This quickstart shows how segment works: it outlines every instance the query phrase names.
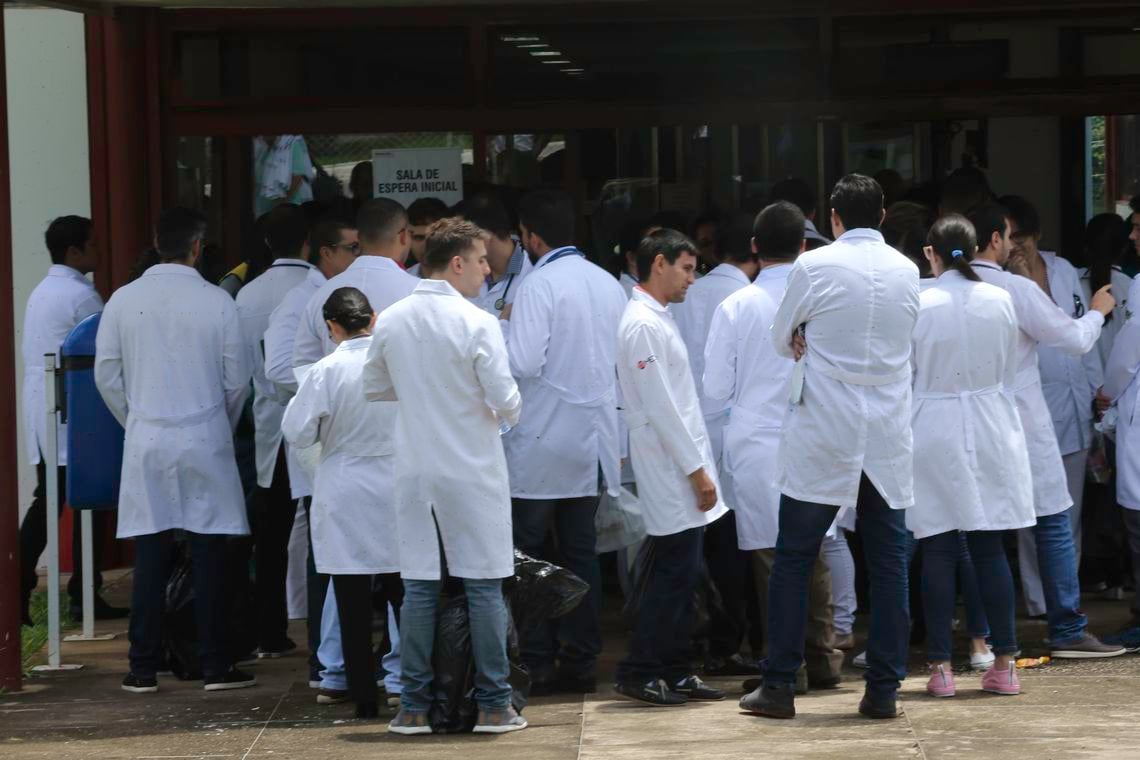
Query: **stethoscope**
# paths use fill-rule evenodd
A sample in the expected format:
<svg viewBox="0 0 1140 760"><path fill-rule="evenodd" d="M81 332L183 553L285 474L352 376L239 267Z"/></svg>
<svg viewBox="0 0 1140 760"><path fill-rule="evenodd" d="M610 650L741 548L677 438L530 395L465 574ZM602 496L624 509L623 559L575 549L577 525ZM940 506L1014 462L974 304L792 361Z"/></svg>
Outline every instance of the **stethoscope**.
<svg viewBox="0 0 1140 760"><path fill-rule="evenodd" d="M502 311L506 304L506 299L516 274L512 273L508 275L507 282L501 297L494 302L494 307L496 311Z"/></svg>

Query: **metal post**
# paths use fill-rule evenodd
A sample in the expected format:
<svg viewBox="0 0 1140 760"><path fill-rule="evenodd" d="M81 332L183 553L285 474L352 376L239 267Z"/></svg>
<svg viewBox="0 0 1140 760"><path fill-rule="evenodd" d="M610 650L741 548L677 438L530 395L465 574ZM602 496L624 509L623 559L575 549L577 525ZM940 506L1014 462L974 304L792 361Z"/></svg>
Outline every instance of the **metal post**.
<svg viewBox="0 0 1140 760"><path fill-rule="evenodd" d="M81 523L82 561L83 589L83 633L66 636L63 640L69 642L82 641L101 641L115 639L115 633L96 635L94 631L95 614L94 610L95 590L94 586L93 515L90 509L79 510Z"/></svg>
<svg viewBox="0 0 1140 760"><path fill-rule="evenodd" d="M65 665L61 663L60 584L59 559L59 519L60 495L58 491L58 444L56 382L56 354L44 354L44 380L46 404L45 448L42 453L44 461L46 488L47 546L48 558L48 664L34 667L38 671L52 671L78 669L81 665Z"/></svg>

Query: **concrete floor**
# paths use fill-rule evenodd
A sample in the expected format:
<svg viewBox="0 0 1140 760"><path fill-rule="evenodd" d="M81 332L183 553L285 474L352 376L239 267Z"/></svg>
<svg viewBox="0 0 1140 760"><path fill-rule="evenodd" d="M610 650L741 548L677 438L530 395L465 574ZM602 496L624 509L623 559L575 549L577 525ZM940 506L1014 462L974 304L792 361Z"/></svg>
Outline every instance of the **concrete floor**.
<svg viewBox="0 0 1140 760"><path fill-rule="evenodd" d="M259 681L257 688L206 694L198 683L161 678L158 695L130 695L118 688L126 663L125 623L99 624L99 631L120 633L114 641L64 644L64 661L84 664L83 670L30 677L22 694L0 694L0 758L172 760L176 758L381 758L577 760L636 758L748 757L811 758L971 758L1035 760L1070 758L1140 758L1140 723L1135 717L1140 698L1140 657L1131 655L1105 661L1056 663L1022 672L1023 695L1011 699L981 693L978 675L959 675L957 698L939 701L924 696L920 651L914 651L912 676L905 682L901 702L904 716L894 721L869 721L855 715L863 684L855 668L841 689L799 697L795 721L773 721L739 714L737 678L713 681L731 692L727 701L665 710L612 700L607 686L585 698L536 698L524 713L532 726L525 731L502 737L463 736L395 737L385 734L386 715L379 721L353 721L351 706L319 707L307 683L307 665L302 654L253 666ZM1086 600L1096 631L1111 631L1128 617L1128 603ZM1020 632L1027 656L1040 652L1045 626L1025 621ZM601 670L610 671L623 646L620 637L609 637ZM127 575L108 588L108 599L123 603L130 583ZM303 642L303 622L294 622L293 638Z"/></svg>

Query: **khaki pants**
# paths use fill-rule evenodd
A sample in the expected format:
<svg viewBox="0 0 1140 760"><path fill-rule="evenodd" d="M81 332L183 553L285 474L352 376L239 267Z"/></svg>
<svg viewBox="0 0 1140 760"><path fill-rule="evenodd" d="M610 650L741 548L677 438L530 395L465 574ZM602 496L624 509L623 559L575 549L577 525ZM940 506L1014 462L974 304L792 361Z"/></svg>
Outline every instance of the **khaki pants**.
<svg viewBox="0 0 1140 760"><path fill-rule="evenodd" d="M840 677L844 658L843 652L834 648L835 636L830 571L821 553L814 564L809 590L808 616L805 632L804 654L809 684L832 681ZM775 556L775 549L763 549L750 552L760 609L760 619L768 621L768 587Z"/></svg>

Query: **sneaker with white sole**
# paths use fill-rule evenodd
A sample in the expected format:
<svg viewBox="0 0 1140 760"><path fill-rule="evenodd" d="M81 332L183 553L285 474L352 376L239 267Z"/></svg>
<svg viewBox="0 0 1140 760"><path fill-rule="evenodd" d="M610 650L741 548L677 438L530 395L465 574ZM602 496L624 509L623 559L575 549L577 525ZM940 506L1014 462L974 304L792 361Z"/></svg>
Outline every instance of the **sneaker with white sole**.
<svg viewBox="0 0 1140 760"><path fill-rule="evenodd" d="M970 661L971 670L982 672L990 669L994 664L996 658L992 651L988 650L984 653L971 652Z"/></svg>
<svg viewBox="0 0 1140 760"><path fill-rule="evenodd" d="M930 677L926 686L926 691L929 696L940 698L947 698L955 696L956 690L953 675L944 665L931 666Z"/></svg>
<svg viewBox="0 0 1140 760"><path fill-rule="evenodd" d="M132 673L128 673L123 679L121 683L121 688L125 691L138 694L145 693L154 693L158 691L157 678L153 676L148 677L144 676L138 676Z"/></svg>
<svg viewBox="0 0 1140 760"><path fill-rule="evenodd" d="M852 665L859 668L868 668L867 659L867 652L863 651L854 657L852 661Z"/></svg>
<svg viewBox="0 0 1140 760"><path fill-rule="evenodd" d="M1008 669L1002 671L992 668L985 673L982 679L982 687L983 691L1005 696L1015 696L1020 694L1020 685L1015 664L1010 663Z"/></svg>
<svg viewBox="0 0 1140 760"><path fill-rule="evenodd" d="M409 712L401 709L388 725L387 732L406 736L423 735L429 735L433 732L426 712Z"/></svg>
<svg viewBox="0 0 1140 760"><path fill-rule="evenodd" d="M528 722L512 707L508 707L505 711L479 711L477 722L473 729L473 733L494 734L500 734L512 732L527 728Z"/></svg>
<svg viewBox="0 0 1140 760"><path fill-rule="evenodd" d="M256 677L234 667L225 673L211 676L204 676L204 691L212 691L231 690L251 687L257 684Z"/></svg>
<svg viewBox="0 0 1140 760"><path fill-rule="evenodd" d="M1051 655L1056 658L1063 659L1085 659L1108 658L1119 656L1126 653L1125 647L1119 644L1109 644L1103 643L1095 636L1086 631L1078 640L1066 645L1051 645Z"/></svg>

